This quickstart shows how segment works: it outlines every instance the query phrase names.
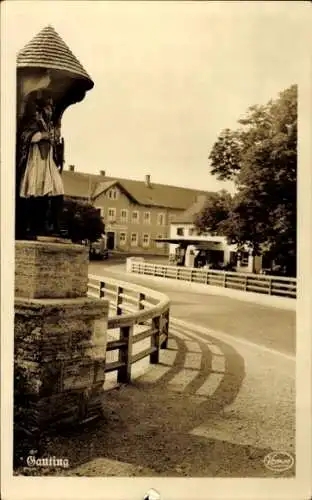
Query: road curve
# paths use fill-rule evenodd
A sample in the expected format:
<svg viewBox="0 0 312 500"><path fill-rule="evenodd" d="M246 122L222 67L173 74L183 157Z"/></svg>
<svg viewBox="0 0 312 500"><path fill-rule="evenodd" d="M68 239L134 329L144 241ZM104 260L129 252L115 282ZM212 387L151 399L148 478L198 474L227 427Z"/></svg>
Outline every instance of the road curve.
<svg viewBox="0 0 312 500"><path fill-rule="evenodd" d="M112 391L108 397L108 405L118 413L118 422L122 421L127 428L120 439L112 432L115 438L106 454L106 460L113 460L115 470L128 464L131 469L131 475L155 475L217 477L286 477L294 474L294 468L283 472L275 472L264 466L264 457L271 452L285 452L295 456L295 312L288 311L246 303L238 300L198 293L190 294L181 286L180 290L162 282L158 285L144 277L125 274L124 266L106 266L98 263L90 265L92 274L105 275L140 284L166 293L172 299L169 350L162 350L160 363L135 380L134 384L119 391ZM140 448L140 442L145 451L143 461L140 454L130 447L134 436L137 443L136 450ZM96 475L99 471L92 461L82 470L94 470L90 475ZM107 461L102 472L110 475ZM159 448L155 449L155 439L146 439L154 435Z"/></svg>

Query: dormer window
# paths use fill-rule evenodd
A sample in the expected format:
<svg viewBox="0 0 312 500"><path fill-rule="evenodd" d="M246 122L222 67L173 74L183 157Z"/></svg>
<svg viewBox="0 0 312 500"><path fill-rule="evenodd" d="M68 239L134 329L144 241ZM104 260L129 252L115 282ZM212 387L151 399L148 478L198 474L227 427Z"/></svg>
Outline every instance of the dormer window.
<svg viewBox="0 0 312 500"><path fill-rule="evenodd" d="M118 197L118 192L117 188L111 188L108 192L108 198L111 199L116 200Z"/></svg>

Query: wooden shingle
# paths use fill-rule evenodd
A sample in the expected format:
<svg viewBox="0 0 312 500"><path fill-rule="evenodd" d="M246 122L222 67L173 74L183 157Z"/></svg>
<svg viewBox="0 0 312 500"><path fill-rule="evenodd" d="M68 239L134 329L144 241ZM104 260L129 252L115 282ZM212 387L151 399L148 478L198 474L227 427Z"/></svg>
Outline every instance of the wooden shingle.
<svg viewBox="0 0 312 500"><path fill-rule="evenodd" d="M79 61L66 44L54 29L53 27L49 25L42 29L25 47L21 49L17 56L17 68L21 68L32 67L54 69L68 72L85 80L87 89L90 89L95 85Z"/></svg>

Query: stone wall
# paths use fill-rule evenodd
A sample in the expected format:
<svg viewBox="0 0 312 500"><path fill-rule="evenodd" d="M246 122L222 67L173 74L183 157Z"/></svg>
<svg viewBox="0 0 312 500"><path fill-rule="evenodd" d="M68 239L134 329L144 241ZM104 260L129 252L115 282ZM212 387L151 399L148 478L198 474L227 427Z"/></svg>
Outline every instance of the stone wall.
<svg viewBox="0 0 312 500"><path fill-rule="evenodd" d="M83 422L102 414L107 336L108 301L87 298L88 264L87 249L83 246L68 244L16 241L15 306L14 356L15 368L15 424L21 432L38 437L47 429L66 423Z"/></svg>

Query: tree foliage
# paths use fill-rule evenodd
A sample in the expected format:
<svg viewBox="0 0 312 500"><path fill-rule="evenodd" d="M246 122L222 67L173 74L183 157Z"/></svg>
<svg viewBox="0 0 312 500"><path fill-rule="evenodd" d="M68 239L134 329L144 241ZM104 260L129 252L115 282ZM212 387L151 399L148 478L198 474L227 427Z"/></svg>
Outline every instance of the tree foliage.
<svg viewBox="0 0 312 500"><path fill-rule="evenodd" d="M89 203L80 202L69 199L65 199L61 219L61 227L68 237L74 242L79 242L83 240L88 240L91 242L98 240L105 230L105 226L98 210Z"/></svg>
<svg viewBox="0 0 312 500"><path fill-rule="evenodd" d="M271 101L266 105L249 107L245 118L239 120L239 129L232 131L227 129L222 132L213 147L209 156L212 172L219 180L232 180L236 183L237 193L230 199L225 197L224 193L220 193L214 201L210 201L203 212L197 219L196 223L200 229L212 230L224 235L232 242L248 245L256 253L267 250L275 261L286 267L288 275L295 275L296 247L296 198L297 158L297 86L294 85L280 93L276 101Z"/></svg>
<svg viewBox="0 0 312 500"><path fill-rule="evenodd" d="M224 190L218 193L211 193L207 199L204 210L196 215L195 224L201 232L209 231L211 233L218 233L227 234L227 222L230 216L233 200L231 196L227 191Z"/></svg>

